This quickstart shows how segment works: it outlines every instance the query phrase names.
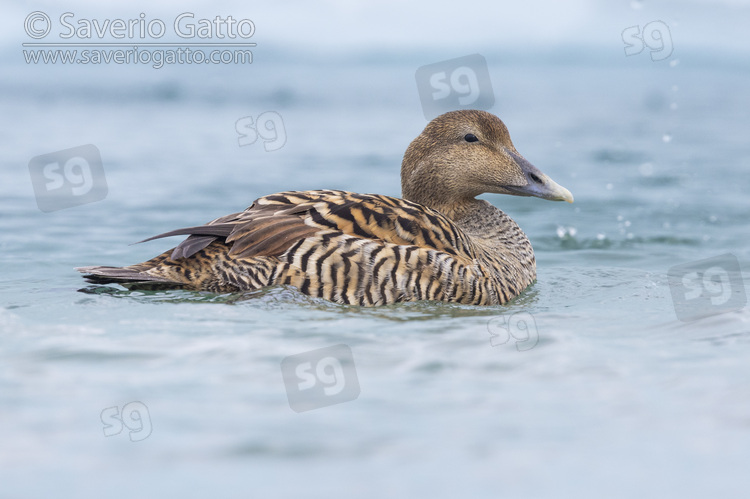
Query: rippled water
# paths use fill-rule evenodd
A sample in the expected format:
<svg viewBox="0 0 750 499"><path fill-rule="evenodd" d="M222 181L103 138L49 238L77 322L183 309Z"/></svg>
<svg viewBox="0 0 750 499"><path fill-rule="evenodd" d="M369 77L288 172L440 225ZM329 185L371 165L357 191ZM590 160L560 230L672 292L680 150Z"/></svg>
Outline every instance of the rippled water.
<svg viewBox="0 0 750 499"><path fill-rule="evenodd" d="M86 285L72 267L86 265L123 265L151 258L178 240L128 245L169 229L198 224L245 208L258 196L285 189L331 188L399 195L400 155L425 124L414 84L414 70L433 57L362 63L259 63L249 75L228 71L221 77L197 81L189 70L156 84L112 76L102 85L47 68L61 83L55 86L16 76L3 84L0 246L0 497L88 497L144 495L150 497L325 497L333 494L372 497L743 497L750 454L750 313L748 308L686 322L677 319L667 276L670 267L729 253L748 269L749 73L746 68L688 60L673 66L640 61L537 63L487 55L496 94L494 112L504 119L521 154L575 194L575 205L490 195L484 197L509 213L527 233L538 255L538 282L508 306L486 308L417 302L373 309L339 306L279 287L243 296L174 291L132 292L123 288ZM100 149L109 191L105 200L46 214L37 208L27 166L33 156L89 143ZM353 400L300 413L291 410L280 366L285 357L339 344L350 346L361 393ZM265 152L260 142L239 148L236 121L266 111L282 115L288 141L280 150ZM530 314L536 344L491 335L515 314Z"/></svg>

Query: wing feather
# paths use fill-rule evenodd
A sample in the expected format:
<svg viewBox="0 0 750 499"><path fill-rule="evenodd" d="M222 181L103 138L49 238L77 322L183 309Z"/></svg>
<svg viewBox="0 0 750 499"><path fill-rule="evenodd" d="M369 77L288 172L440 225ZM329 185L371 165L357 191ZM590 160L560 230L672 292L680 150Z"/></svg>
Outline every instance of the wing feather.
<svg viewBox="0 0 750 499"><path fill-rule="evenodd" d="M178 235L190 235L172 251L172 259L191 256L219 238L231 247L229 254L240 257L263 256L279 256L297 242L320 233L333 231L357 237L401 245L411 245L443 251L460 258L475 259L476 251L472 242L453 222L435 210L403 199L371 194L356 194L343 191L320 190L316 191L292 191L279 193L259 198L245 211L221 217L205 225L174 230L146 239L142 242Z"/></svg>

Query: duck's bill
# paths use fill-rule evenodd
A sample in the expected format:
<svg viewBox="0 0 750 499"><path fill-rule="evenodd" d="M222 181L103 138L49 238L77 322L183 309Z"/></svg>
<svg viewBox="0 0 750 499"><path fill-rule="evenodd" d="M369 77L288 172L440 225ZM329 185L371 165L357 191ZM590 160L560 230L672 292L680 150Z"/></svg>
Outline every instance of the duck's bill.
<svg viewBox="0 0 750 499"><path fill-rule="evenodd" d="M505 186L513 194L523 196L532 196L553 201L565 201L571 203L575 202L573 196L569 190L555 182L547 176L540 172L535 174L540 181L539 183L534 179L525 186Z"/></svg>
<svg viewBox="0 0 750 499"><path fill-rule="evenodd" d="M554 181L535 167L523 157L510 151L508 151L522 171L527 183L521 186L503 186L511 194L522 196L532 196L554 201L565 201L573 204L574 198L570 191Z"/></svg>

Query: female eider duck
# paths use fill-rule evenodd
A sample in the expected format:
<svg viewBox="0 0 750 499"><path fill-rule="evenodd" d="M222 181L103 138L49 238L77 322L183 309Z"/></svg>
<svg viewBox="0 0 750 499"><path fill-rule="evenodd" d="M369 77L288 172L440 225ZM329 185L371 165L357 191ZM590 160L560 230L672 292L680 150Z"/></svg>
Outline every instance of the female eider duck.
<svg viewBox="0 0 750 499"><path fill-rule="evenodd" d="M509 216L486 201L474 198L483 193L499 193L573 202L573 196L523 158L513 146L507 128L499 118L482 110L453 111L435 118L407 148L401 167L402 198L331 190L291 191L261 197L243 212L225 216L203 225L171 231L146 240L178 235L189 235L180 245L146 262L121 268L97 266L77 268L93 283L146 283L217 292L242 292L274 285L292 285L305 294L344 304L375 306L407 301L434 300L476 305L503 304L522 292L537 277L533 250L525 234Z"/></svg>

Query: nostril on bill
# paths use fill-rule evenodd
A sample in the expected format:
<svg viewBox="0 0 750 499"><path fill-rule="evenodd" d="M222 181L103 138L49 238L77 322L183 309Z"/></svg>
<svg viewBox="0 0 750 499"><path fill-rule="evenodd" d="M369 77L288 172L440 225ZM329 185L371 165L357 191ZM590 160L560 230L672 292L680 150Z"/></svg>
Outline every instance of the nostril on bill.
<svg viewBox="0 0 750 499"><path fill-rule="evenodd" d="M535 174L534 173L530 173L529 176L531 179L533 181L539 184L543 184L542 180Z"/></svg>

